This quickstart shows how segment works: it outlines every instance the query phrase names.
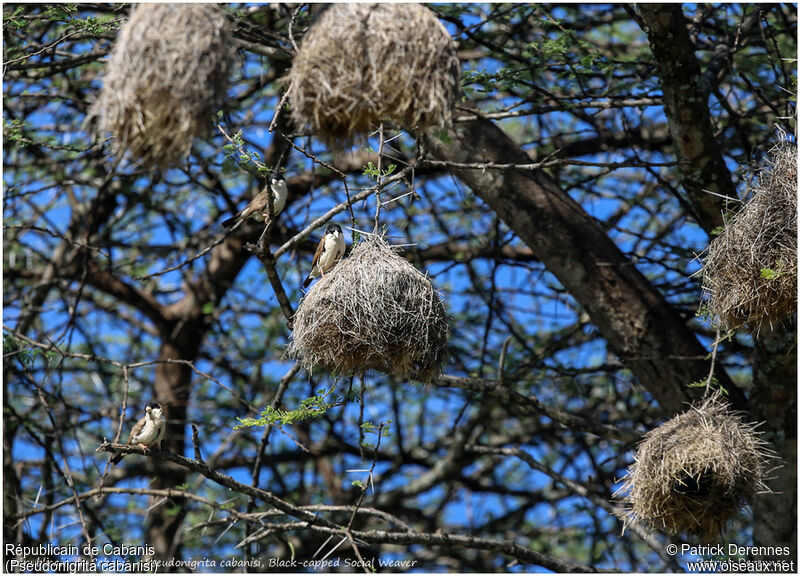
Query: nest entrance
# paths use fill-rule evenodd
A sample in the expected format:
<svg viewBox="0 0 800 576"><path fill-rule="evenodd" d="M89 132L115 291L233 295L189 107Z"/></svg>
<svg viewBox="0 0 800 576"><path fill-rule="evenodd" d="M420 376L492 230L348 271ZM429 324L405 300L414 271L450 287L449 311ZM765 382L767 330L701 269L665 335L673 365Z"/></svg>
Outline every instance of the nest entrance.
<svg viewBox="0 0 800 576"><path fill-rule="evenodd" d="M615 496L621 496L626 512L622 519L626 525L635 520L674 536L683 534L696 535L708 542L719 537L729 520L759 493L770 492L766 485L767 461L772 456L752 424L744 422L738 413L730 411L727 403L715 395L647 433L638 447L634 461Z"/></svg>
<svg viewBox="0 0 800 576"><path fill-rule="evenodd" d="M287 355L298 359L308 371L318 366L338 374L357 374L372 369L401 376L413 375L419 379L426 380L441 372L446 356L448 328L444 305L429 279L403 258L380 237L370 235L353 249L351 254L317 282L301 302L295 314L293 338L287 350Z"/></svg>
<svg viewBox="0 0 800 576"><path fill-rule="evenodd" d="M212 4L139 4L133 10L130 18L120 31L106 69L102 92L88 115L97 119L95 130L99 135L111 133L114 138L113 151L118 158L128 152L146 164L164 167L188 156L194 137L207 135L211 129L214 111L224 103L235 54L232 33L224 9Z"/></svg>
<svg viewBox="0 0 800 576"><path fill-rule="evenodd" d="M704 497L711 494L713 486L711 476L702 472L699 472L694 475L687 474L682 477L676 478L673 484L673 491L679 494L686 495L691 495L699 497Z"/></svg>
<svg viewBox="0 0 800 576"><path fill-rule="evenodd" d="M450 121L452 108L460 91L460 66L453 40L431 10L420 4L376 4L343 3L327 6L304 37L289 74L291 114L297 127L310 124L315 133L330 141L348 141L373 130L383 121L392 121L409 130L445 124Z"/></svg>
<svg viewBox="0 0 800 576"><path fill-rule="evenodd" d="M750 202L727 223L722 233L709 244L703 264L702 277L710 316L727 329L734 329L746 324L752 332L758 333L763 325L782 320L797 309L797 146L785 140L772 148L767 155L767 165L760 171Z"/></svg>

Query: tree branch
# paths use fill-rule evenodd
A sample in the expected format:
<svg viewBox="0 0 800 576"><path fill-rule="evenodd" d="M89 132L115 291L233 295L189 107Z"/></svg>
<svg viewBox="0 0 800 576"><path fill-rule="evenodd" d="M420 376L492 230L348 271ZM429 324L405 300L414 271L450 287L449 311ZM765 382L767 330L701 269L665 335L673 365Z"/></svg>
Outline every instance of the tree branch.
<svg viewBox="0 0 800 576"><path fill-rule="evenodd" d="M701 88L702 76L687 29L681 4L640 4L639 9L661 81L665 111L681 176L681 183L688 196L690 205L700 226L709 234L714 228L725 225L722 217L725 207L724 197L736 198L736 192L718 144L715 140L708 105L708 93Z"/></svg>
<svg viewBox="0 0 800 576"><path fill-rule="evenodd" d="M419 544L446 547L463 547L473 549L501 552L510 556L523 563L541 566L557 572L598 572L595 568L529 549L514 542L443 533L397 532L376 531L349 531L352 538L375 544L384 543L403 545ZM153 457L169 461L195 472L230 490L256 498L291 516L305 521L305 528L342 537L348 537L348 529L314 513L305 507L297 506L277 497L270 492L238 482L229 476L218 472L202 462L168 452ZM95 452L119 452L144 454L144 450L135 446L117 445L107 442L102 442Z"/></svg>
<svg viewBox="0 0 800 576"><path fill-rule="evenodd" d="M540 414L570 429L582 431L594 434L600 437L625 442L635 442L641 437L638 433L595 421L554 408L545 405L535 397L522 394L508 387L508 381L501 385L495 380L480 378L471 378L443 375L431 381L435 385L444 387L457 388L482 393L501 400L506 406L513 406L530 414Z"/></svg>
<svg viewBox="0 0 800 576"><path fill-rule="evenodd" d="M455 169L454 173L488 204L533 251L588 313L614 351L668 412L680 412L691 397L686 385L705 378L708 372L707 351L662 295L621 251L590 216L544 172L511 168L504 170ZM459 124L450 129L445 140L432 132L426 133L425 144L435 156L448 162L526 164L528 156L513 140L491 121L480 119ZM732 402L741 410L746 406L745 397L722 370L719 381L729 391Z"/></svg>

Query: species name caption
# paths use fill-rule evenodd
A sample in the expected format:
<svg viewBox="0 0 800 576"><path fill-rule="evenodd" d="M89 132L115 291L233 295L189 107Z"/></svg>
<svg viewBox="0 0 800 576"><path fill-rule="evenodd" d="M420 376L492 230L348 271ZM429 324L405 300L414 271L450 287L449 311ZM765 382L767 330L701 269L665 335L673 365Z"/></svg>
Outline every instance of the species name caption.
<svg viewBox="0 0 800 576"><path fill-rule="evenodd" d="M409 569L417 566L418 560L405 560L374 558L362 560L356 559L335 557L323 560L304 560L273 558L267 559L267 568L311 568L317 570L340 567L363 568L373 569L382 568Z"/></svg>
<svg viewBox="0 0 800 576"><path fill-rule="evenodd" d="M373 558L364 560L336 557L323 560L308 560L286 559L274 557L245 560L231 558L222 560L205 559L199 560L183 560L173 559L166 561L154 559L155 549L150 545L127 546L108 543L102 546L86 545L81 548L75 545L54 545L50 543L31 546L5 543L5 571L10 572L140 572L145 573L156 572L166 568L186 568L193 571L214 568L300 568L319 570L341 567L376 569L381 568L408 569L416 567L419 560L408 560ZM145 557L140 560L126 559L132 557ZM97 556L108 556L104 560ZM59 557L72 559L57 560Z"/></svg>

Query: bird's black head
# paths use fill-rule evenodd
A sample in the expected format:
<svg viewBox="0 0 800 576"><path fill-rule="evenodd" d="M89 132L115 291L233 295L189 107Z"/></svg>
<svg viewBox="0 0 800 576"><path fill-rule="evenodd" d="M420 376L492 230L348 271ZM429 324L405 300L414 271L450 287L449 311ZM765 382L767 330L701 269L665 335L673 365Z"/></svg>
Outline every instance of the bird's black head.
<svg viewBox="0 0 800 576"><path fill-rule="evenodd" d="M329 224L326 229L326 234L332 234L338 232L340 235L342 232L341 227L337 224Z"/></svg>
<svg viewBox="0 0 800 576"><path fill-rule="evenodd" d="M155 409L162 409L161 405L157 402L153 401L153 402L148 403L146 407L148 408Z"/></svg>

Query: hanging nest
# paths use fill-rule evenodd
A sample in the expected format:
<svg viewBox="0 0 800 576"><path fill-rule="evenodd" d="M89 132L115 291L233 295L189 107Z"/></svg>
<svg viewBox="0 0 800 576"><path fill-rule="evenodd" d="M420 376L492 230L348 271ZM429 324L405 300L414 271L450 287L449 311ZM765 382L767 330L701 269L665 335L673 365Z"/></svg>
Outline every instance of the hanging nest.
<svg viewBox="0 0 800 576"><path fill-rule="evenodd" d="M297 127L310 124L315 133L330 141L347 141L376 129L381 121L392 121L409 130L448 124L460 87L460 66L453 40L431 10L420 4L372 4L342 3L328 6L304 37L289 74L291 115Z"/></svg>
<svg viewBox="0 0 800 576"><path fill-rule="evenodd" d="M106 68L102 90L88 117L98 120L94 131L101 136L111 132L114 138L113 153L119 158L127 151L148 165L166 166L188 156L195 136L206 137L212 126L213 115L222 104L226 95L235 54L231 29L224 10L214 4L138 4L121 30Z"/></svg>
<svg viewBox="0 0 800 576"><path fill-rule="evenodd" d="M797 146L784 140L769 151L766 166L761 169L749 203L727 223L722 233L710 243L703 265L702 274L709 315L726 329L734 329L746 324L753 333L758 333L765 323L770 326L795 311L797 307Z"/></svg>
<svg viewBox="0 0 800 576"><path fill-rule="evenodd" d="M286 354L299 360L308 371L317 366L337 374L350 375L373 369L403 377L410 375L425 382L440 373L446 358L448 327L444 305L429 279L403 258L379 236L370 235L353 249L351 254L317 282L301 302L294 316L293 337Z"/></svg>
<svg viewBox="0 0 800 576"><path fill-rule="evenodd" d="M626 513L622 516L625 526L636 520L674 536L685 534L698 536L706 541L712 541L719 537L727 522L759 493L771 492L765 484L767 459L774 457L760 438L755 425L743 421L738 413L730 411L727 403L716 394L646 434L638 447L634 464L629 468L622 485L614 496L621 496Z"/></svg>

